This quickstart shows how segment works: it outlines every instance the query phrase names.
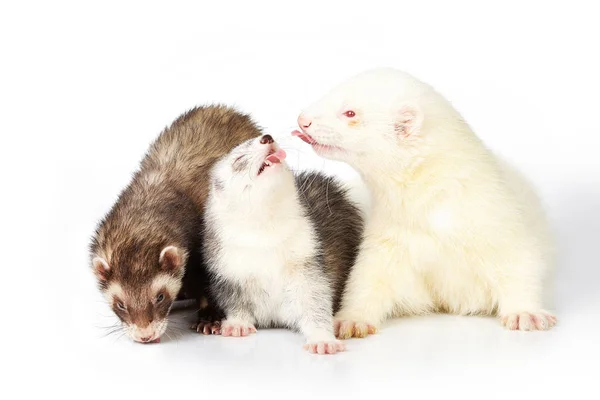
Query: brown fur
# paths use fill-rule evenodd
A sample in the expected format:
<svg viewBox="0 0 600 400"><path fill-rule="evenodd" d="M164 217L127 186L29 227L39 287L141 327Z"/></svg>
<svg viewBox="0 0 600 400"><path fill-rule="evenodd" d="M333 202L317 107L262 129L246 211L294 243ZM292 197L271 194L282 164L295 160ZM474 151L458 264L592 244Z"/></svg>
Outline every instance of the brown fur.
<svg viewBox="0 0 600 400"><path fill-rule="evenodd" d="M214 107L197 108L182 115L174 122L170 128L164 131L150 148L148 154L142 162L142 170L153 170L162 171L177 182L177 186L192 199L198 207L204 207L204 203L208 194L208 174L213 163L244 141L261 135L261 130L248 116L237 112L230 108L222 106L212 106Z"/></svg>
<svg viewBox="0 0 600 400"><path fill-rule="evenodd" d="M226 106L207 106L192 109L175 120L171 126L165 129L151 146L129 185L123 190L114 206L99 224L90 247L92 258L98 256L106 260L111 270L103 277L99 276L98 283L101 290L105 291L112 282L119 282L124 292L132 292L132 297L153 296L148 288L156 274L166 272L182 279L183 270L166 268L158 264L161 250L167 246L176 246L183 251L188 279L183 279L185 292L187 281L192 288L189 297L200 299L200 293L193 288L199 278L192 276L194 271L202 276L204 267L199 251L201 244L202 217L209 184L209 171L215 161L246 140L261 135L261 130L250 117ZM142 310L130 310L129 314L136 314ZM113 310L120 316L116 307L113 303ZM150 311L146 310L144 315L150 315Z"/></svg>
<svg viewBox="0 0 600 400"><path fill-rule="evenodd" d="M306 214L313 222L319 242L322 246L323 268L332 284L333 294L333 313L337 312L341 305L341 300L349 274L355 262L359 246L362 240L364 222L362 214L355 204L349 201L348 190L341 185L335 178L314 172L302 172L295 177L297 190L300 194L299 198L305 209Z"/></svg>

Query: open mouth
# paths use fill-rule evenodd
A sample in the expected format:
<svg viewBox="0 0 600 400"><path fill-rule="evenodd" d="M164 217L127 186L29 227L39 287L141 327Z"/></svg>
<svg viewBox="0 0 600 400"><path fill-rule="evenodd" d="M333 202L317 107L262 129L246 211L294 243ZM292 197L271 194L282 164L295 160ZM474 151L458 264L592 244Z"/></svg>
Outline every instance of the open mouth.
<svg viewBox="0 0 600 400"><path fill-rule="evenodd" d="M294 130L292 133L293 136L297 136L298 137L305 142L311 145L316 144L318 143L309 135L303 132L298 130Z"/></svg>
<svg viewBox="0 0 600 400"><path fill-rule="evenodd" d="M279 164L286 158L286 153L283 149L279 149L271 148L259 170L257 175L260 175L265 169L274 165Z"/></svg>
<svg viewBox="0 0 600 400"><path fill-rule="evenodd" d="M343 149L339 147L335 146L322 144L316 141L313 137L306 133L298 130L293 130L292 135L298 137L305 142L311 145L317 151L323 151L334 150L343 151Z"/></svg>

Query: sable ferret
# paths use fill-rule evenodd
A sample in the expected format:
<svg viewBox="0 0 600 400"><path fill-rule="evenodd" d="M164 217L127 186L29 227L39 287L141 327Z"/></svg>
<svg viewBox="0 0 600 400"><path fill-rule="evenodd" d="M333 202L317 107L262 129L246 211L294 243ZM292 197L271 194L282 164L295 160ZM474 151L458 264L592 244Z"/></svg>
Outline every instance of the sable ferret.
<svg viewBox="0 0 600 400"><path fill-rule="evenodd" d="M335 179L316 173L302 173L295 177L284 162L285 153L269 134L246 141L216 163L211 173L211 186L206 208L206 218L203 244L214 296L226 315L222 325L222 336L245 336L256 331L255 325L260 327L281 326L299 330L306 338L305 349L318 354L333 354L344 349L344 345L335 339L333 331L333 313L338 309L347 277L354 263L363 228L362 216L356 205L349 200L347 192Z"/></svg>
<svg viewBox="0 0 600 400"><path fill-rule="evenodd" d="M163 131L151 146L129 185L123 190L115 204L98 226L90 246L92 266L100 288L112 309L125 326L127 334L137 342L156 342L166 330L169 310L177 297L195 298L200 309L197 330L210 333L211 326L202 322L220 319L222 313L214 307L207 290L208 279L201 254L201 231L204 204L208 194L208 174L215 161L246 140L261 135L261 130L249 116L228 107L216 105L195 108L182 115Z"/></svg>

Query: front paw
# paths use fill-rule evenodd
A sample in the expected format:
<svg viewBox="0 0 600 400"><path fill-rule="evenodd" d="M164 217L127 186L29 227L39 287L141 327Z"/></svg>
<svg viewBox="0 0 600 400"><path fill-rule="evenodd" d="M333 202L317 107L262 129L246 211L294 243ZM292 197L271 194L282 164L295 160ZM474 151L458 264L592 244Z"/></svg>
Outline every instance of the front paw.
<svg viewBox="0 0 600 400"><path fill-rule="evenodd" d="M540 311L538 312L533 312L511 313L503 315L500 318L502 325L511 330L531 331L536 330L548 330L557 324L557 318L553 315L545 311Z"/></svg>
<svg viewBox="0 0 600 400"><path fill-rule="evenodd" d="M192 329L199 333L206 335L221 335L221 321L211 321L199 320L196 324L192 325Z"/></svg>
<svg viewBox="0 0 600 400"><path fill-rule="evenodd" d="M316 354L334 354L345 351L345 344L337 340L333 339L328 341L316 341L308 340L306 344L302 347L311 353Z"/></svg>
<svg viewBox="0 0 600 400"><path fill-rule="evenodd" d="M334 330L335 336L339 339L360 338L364 338L370 334L374 334L377 332L377 328L373 325L365 322L360 322L348 320L335 320L334 325Z"/></svg>
<svg viewBox="0 0 600 400"><path fill-rule="evenodd" d="M223 321L221 332L222 337L223 336L240 337L244 337L257 331L254 325L249 323L244 323Z"/></svg>

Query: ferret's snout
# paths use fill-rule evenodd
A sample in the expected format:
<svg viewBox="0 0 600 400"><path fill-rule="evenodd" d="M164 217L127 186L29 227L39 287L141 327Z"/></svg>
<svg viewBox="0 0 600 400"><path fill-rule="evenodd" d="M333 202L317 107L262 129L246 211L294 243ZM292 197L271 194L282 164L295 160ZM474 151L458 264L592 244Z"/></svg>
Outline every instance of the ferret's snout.
<svg viewBox="0 0 600 400"><path fill-rule="evenodd" d="M150 336L146 336L148 337L142 337L139 339L143 342L148 342L153 338Z"/></svg>
<svg viewBox="0 0 600 400"><path fill-rule="evenodd" d="M310 119L303 114L299 114L301 115L298 118L298 124L300 128L305 129L309 128L310 127L312 123L311 119Z"/></svg>
<svg viewBox="0 0 600 400"><path fill-rule="evenodd" d="M262 136L260 140L260 143L263 144L270 144L274 143L274 140L271 135L265 134L267 135Z"/></svg>

